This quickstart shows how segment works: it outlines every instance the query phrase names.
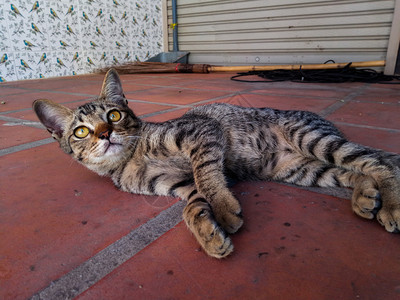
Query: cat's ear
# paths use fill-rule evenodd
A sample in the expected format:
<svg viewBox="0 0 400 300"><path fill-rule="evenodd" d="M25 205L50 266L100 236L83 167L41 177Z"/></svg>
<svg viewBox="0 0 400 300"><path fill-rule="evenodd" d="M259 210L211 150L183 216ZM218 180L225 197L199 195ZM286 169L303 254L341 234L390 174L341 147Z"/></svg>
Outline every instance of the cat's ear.
<svg viewBox="0 0 400 300"><path fill-rule="evenodd" d="M60 141L66 129L66 126L72 121L73 117L73 111L66 107L48 100L42 99L33 101L33 109L37 115L40 121L47 129L51 133L53 137Z"/></svg>
<svg viewBox="0 0 400 300"><path fill-rule="evenodd" d="M116 70L112 68L107 72L105 76L102 87L101 93L99 98L108 100L120 105L126 106L127 105L127 101L124 94L119 76Z"/></svg>

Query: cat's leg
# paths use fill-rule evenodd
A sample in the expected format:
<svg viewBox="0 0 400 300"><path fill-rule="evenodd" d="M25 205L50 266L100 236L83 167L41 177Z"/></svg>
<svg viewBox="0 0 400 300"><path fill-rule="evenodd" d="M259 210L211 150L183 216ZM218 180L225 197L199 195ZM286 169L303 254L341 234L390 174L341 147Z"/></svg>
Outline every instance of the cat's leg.
<svg viewBox="0 0 400 300"><path fill-rule="evenodd" d="M205 143L201 143L191 150L191 158L195 182L199 193L203 195L210 205L217 221L227 233L235 233L243 224L242 210L239 202L232 194L227 187L225 176L223 173L224 152L223 145L216 141L209 142Z"/></svg>
<svg viewBox="0 0 400 300"><path fill-rule="evenodd" d="M200 116L196 116L186 115L186 119L183 119L176 131L170 131L170 136L166 138L168 146L174 152L180 151L190 162L190 166L198 192L204 197L209 204L211 208L216 221L227 233L234 233L242 226L243 222L240 205L238 201L228 189L224 173L224 158L226 143L225 134L218 121Z"/></svg>
<svg viewBox="0 0 400 300"><path fill-rule="evenodd" d="M198 193L196 187L194 186L187 186L176 189L175 193L180 197L187 200L187 204L183 212L183 218L187 226L194 235L199 243L207 254L213 257L222 258L230 254L233 250L233 245L229 237L215 219L213 211L210 205L202 195Z"/></svg>
<svg viewBox="0 0 400 300"><path fill-rule="evenodd" d="M320 118L314 114L302 112L292 112L287 117L288 121L283 122L281 134L289 146L289 153L279 153L280 160L279 165L289 173L285 175L283 170L277 172L275 176L285 181L306 185L320 185L321 182L338 180L343 187L348 185L354 187L353 202L353 208L360 216L371 217L367 210L377 205L378 191L382 202L382 207L377 214L377 220L390 232L400 231L400 156L353 143L346 140L334 126L329 122ZM309 172L314 164L318 165L313 172ZM291 154L295 156L290 158Z"/></svg>
<svg viewBox="0 0 400 300"><path fill-rule="evenodd" d="M366 175L374 180L382 200L382 207L377 214L377 219L385 228L388 232L398 232L400 229L400 171L399 156L349 142L345 142L333 155L335 164L341 167L356 173ZM354 193L366 190L365 185L366 180L359 180L359 183L354 186ZM355 201L359 206L365 199L358 197Z"/></svg>
<svg viewBox="0 0 400 300"><path fill-rule="evenodd" d="M359 216L370 219L374 218L377 209L381 207L380 195L377 182L372 177L341 168L318 160L300 155L296 153L292 153L279 156L274 171L270 176L275 180L298 185L305 186L334 187L346 187L353 188L352 201L352 207L354 212Z"/></svg>

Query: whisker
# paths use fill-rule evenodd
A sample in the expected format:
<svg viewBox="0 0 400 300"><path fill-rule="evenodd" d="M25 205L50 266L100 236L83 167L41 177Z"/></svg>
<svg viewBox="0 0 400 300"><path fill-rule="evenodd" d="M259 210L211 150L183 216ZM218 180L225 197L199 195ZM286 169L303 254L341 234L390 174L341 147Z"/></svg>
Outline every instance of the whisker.
<svg viewBox="0 0 400 300"><path fill-rule="evenodd" d="M127 136L125 137L131 138L135 138L140 139L144 137L141 136Z"/></svg>

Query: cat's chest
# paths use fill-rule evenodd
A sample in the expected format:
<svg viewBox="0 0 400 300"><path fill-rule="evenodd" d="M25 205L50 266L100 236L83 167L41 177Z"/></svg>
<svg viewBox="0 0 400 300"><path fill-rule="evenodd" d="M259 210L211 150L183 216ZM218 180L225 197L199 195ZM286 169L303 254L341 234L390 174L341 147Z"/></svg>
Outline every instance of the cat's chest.
<svg viewBox="0 0 400 300"><path fill-rule="evenodd" d="M126 164L121 173L113 177L113 182L124 191L141 194L155 195L169 195L170 187L178 180L184 179L188 177L193 176L190 161L184 157L179 155L159 158L146 156L132 159Z"/></svg>

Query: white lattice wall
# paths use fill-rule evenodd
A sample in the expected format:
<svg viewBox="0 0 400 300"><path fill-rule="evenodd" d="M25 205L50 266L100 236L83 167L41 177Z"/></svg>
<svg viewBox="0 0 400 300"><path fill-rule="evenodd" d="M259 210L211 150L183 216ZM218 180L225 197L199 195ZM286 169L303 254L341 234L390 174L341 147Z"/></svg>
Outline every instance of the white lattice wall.
<svg viewBox="0 0 400 300"><path fill-rule="evenodd" d="M21 0L0 0L0 81L9 81L36 78L62 76L88 73L99 67L135 60L144 60L162 51L162 23L161 0L57 0L43 1Z"/></svg>

